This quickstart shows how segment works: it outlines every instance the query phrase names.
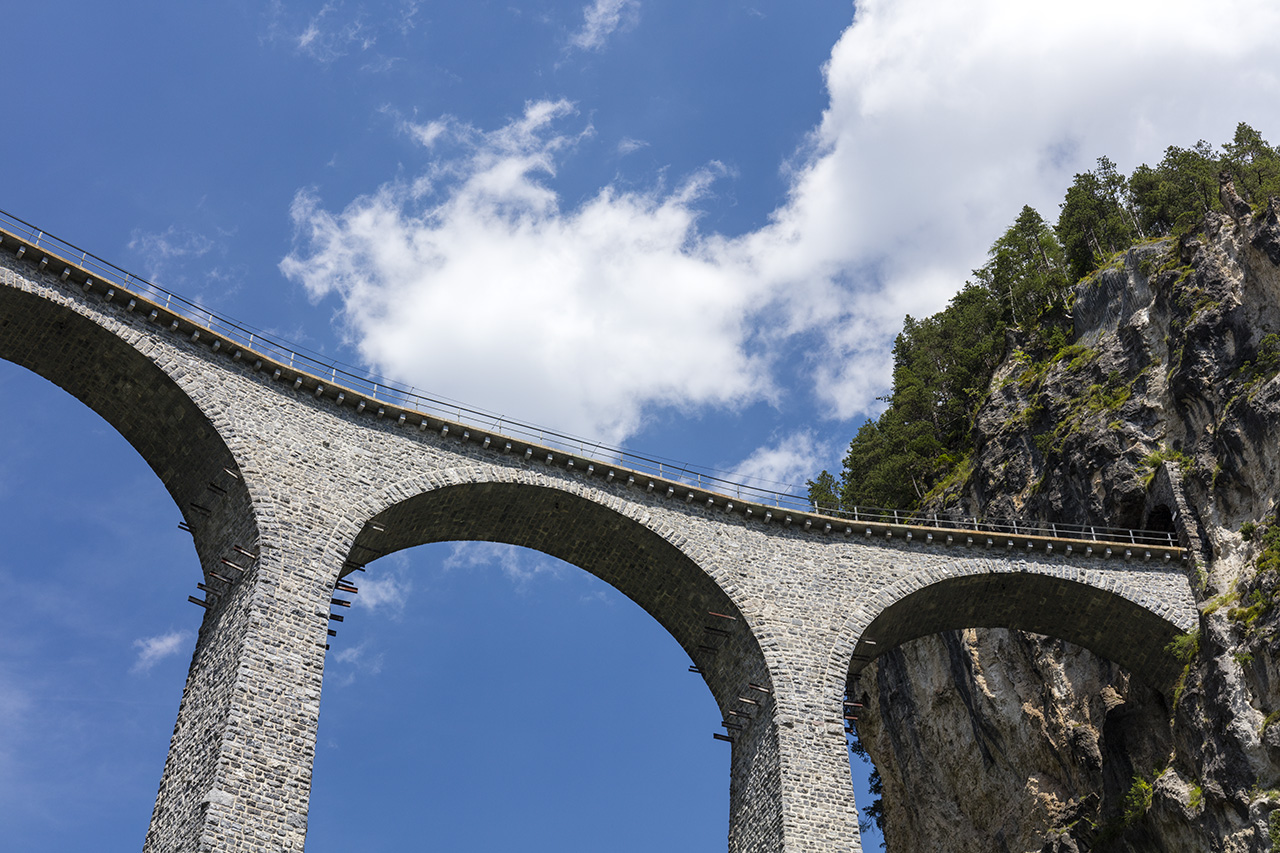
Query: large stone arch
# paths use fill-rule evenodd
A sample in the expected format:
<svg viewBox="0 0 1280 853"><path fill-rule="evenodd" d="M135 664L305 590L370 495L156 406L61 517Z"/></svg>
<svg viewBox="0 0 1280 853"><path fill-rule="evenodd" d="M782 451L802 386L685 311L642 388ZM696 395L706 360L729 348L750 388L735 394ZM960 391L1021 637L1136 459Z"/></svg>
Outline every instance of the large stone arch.
<svg viewBox="0 0 1280 853"><path fill-rule="evenodd" d="M0 258L0 358L32 371L71 394L114 428L158 477L184 517L199 559L204 600L191 598L206 607L144 848L165 847L168 838L199 836L220 767L218 757L234 721L235 683L243 680L242 652L250 630L253 583L238 582L255 574L261 524L250 485L226 437L234 435L230 408L220 403L218 383L207 384L196 345L181 339L165 340L153 333L148 318L102 292L83 293L84 288L69 288L42 267Z"/></svg>
<svg viewBox="0 0 1280 853"><path fill-rule="evenodd" d="M252 517L251 498L236 459L216 425L198 403L155 361L155 355L138 349L145 336L130 328L130 322L141 322L135 314L109 327L75 303L52 299L22 287L0 286L0 358L24 367L66 390L113 426L154 471L194 530L204 526L212 503L210 489L232 516Z"/></svg>
<svg viewBox="0 0 1280 853"><path fill-rule="evenodd" d="M372 560L418 545L454 541L494 542L526 547L568 562L614 587L656 620L681 646L696 665L726 720L748 722L732 713L744 709L740 697L748 692L760 703L762 715L772 696L750 690L749 684L772 687L777 663L771 667L748 615L688 551L683 535L659 522L643 507L565 478L484 465L438 470L429 476L400 483L363 502L328 542L329 564L343 566L338 574L344 577ZM735 739L730 775L729 850L782 849L781 800L776 796L782 773L776 723L765 718L728 731Z"/></svg>
<svg viewBox="0 0 1280 853"><path fill-rule="evenodd" d="M747 617L716 581L672 539L628 513L633 507L590 492L566 480L479 466L437 472L429 480L400 485L393 496L385 493L364 503L367 520L336 536L330 546L343 551L341 576L374 559L423 544L454 541L485 541L527 547L573 564L614 587L641 607L670 633L699 667L723 711L728 709L745 676L761 684L769 681L769 668Z"/></svg>
<svg viewBox="0 0 1280 853"><path fill-rule="evenodd" d="M909 578L884 591L876 600L885 603L866 619L855 637L846 638L855 646L846 661L850 678L880 654L915 638L950 630L975 627L1016 629L1051 636L1077 644L1119 665L1157 689L1167 693L1177 680L1181 666L1167 648L1172 639L1195 627L1188 614L1169 612L1167 617L1155 609L1162 606L1135 587L1113 578L1091 577L1086 571L1054 571L1052 564L1038 570L983 572L954 567L949 576L931 579Z"/></svg>

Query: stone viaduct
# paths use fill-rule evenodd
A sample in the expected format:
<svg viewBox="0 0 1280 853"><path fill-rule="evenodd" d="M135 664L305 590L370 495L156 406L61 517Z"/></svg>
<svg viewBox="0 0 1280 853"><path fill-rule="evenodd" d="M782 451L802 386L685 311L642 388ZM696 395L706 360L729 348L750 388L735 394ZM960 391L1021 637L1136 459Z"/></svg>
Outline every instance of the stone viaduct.
<svg viewBox="0 0 1280 853"><path fill-rule="evenodd" d="M803 504L787 508L707 488L703 482L565 451L534 440L438 417L318 367L183 305L70 247L8 224L0 234L0 356L52 380L111 423L157 473L187 520L201 564L204 614L144 851L301 851L304 843L326 648L353 570L383 555L431 541L480 540L527 546L573 563L617 588L651 614L685 649L719 704L731 744L729 851L860 851L845 732L847 685L874 655L914 637L965 626L1011 627L1053 635L1082 645L1167 689L1179 671L1164 646L1198 624L1182 546L1055 537L1014 530L963 529L819 515Z"/></svg>

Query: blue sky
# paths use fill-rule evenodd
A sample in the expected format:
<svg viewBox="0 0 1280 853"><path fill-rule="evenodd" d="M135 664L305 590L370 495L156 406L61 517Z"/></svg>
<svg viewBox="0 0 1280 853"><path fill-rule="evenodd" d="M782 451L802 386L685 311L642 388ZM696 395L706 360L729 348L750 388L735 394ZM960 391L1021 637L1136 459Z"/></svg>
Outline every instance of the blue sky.
<svg viewBox="0 0 1280 853"><path fill-rule="evenodd" d="M1227 141L1240 119L1280 141L1280 12L1267 0L1035 3L1008 0L706 3L645 0L438 3L427 0L105 4L49 0L8 9L0 72L10 91L0 208L223 313L325 354L506 416L749 477L793 483L831 467L888 382L889 347L904 315L938 310L1026 203L1052 218L1070 177L1106 153L1124 169L1158 160L1166 145ZM632 603L579 570L525 551L444 543L374 563L328 660L307 850L500 849L723 850L727 821L728 746L711 740L719 716L677 644ZM112 429L63 392L9 364L0 364L0 536L0 584L8 600L0 634L0 823L13 850L138 849L147 824L201 611L184 600L200 577L194 551L161 484Z"/></svg>

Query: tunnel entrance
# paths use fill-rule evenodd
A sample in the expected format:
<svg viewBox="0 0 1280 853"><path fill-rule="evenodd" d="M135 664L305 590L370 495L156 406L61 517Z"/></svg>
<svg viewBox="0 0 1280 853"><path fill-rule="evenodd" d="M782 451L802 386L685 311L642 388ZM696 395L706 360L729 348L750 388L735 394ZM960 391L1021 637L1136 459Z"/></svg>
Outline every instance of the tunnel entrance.
<svg viewBox="0 0 1280 853"><path fill-rule="evenodd" d="M1143 525L1144 529L1156 532L1163 532L1173 534L1177 537L1178 531L1171 508L1164 504L1160 504L1151 509Z"/></svg>

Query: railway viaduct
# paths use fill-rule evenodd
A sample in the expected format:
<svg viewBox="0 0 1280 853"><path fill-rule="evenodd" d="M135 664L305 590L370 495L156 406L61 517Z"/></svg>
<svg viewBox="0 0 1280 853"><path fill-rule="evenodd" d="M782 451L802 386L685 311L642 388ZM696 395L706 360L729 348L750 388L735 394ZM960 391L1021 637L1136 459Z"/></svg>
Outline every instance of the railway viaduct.
<svg viewBox="0 0 1280 853"><path fill-rule="evenodd" d="M1178 669L1164 648L1173 637L1197 626L1197 613L1185 571L1188 552L1176 543L1015 528L908 523L895 517L834 516L614 453L585 451L514 427L433 413L419 398L308 360L136 280L85 253L9 222L0 233L0 355L62 386L113 425L159 475L190 527L201 566L204 614L144 851L270 851L303 849L326 649L354 570L383 555L431 541L482 540L531 547L574 564L614 586L653 616L685 649L719 704L731 744L729 850L733 853L859 851L860 845L844 726L847 685L875 655L911 638L963 626L1011 627L1053 635L1087 647L1159 687L1169 687Z"/></svg>

